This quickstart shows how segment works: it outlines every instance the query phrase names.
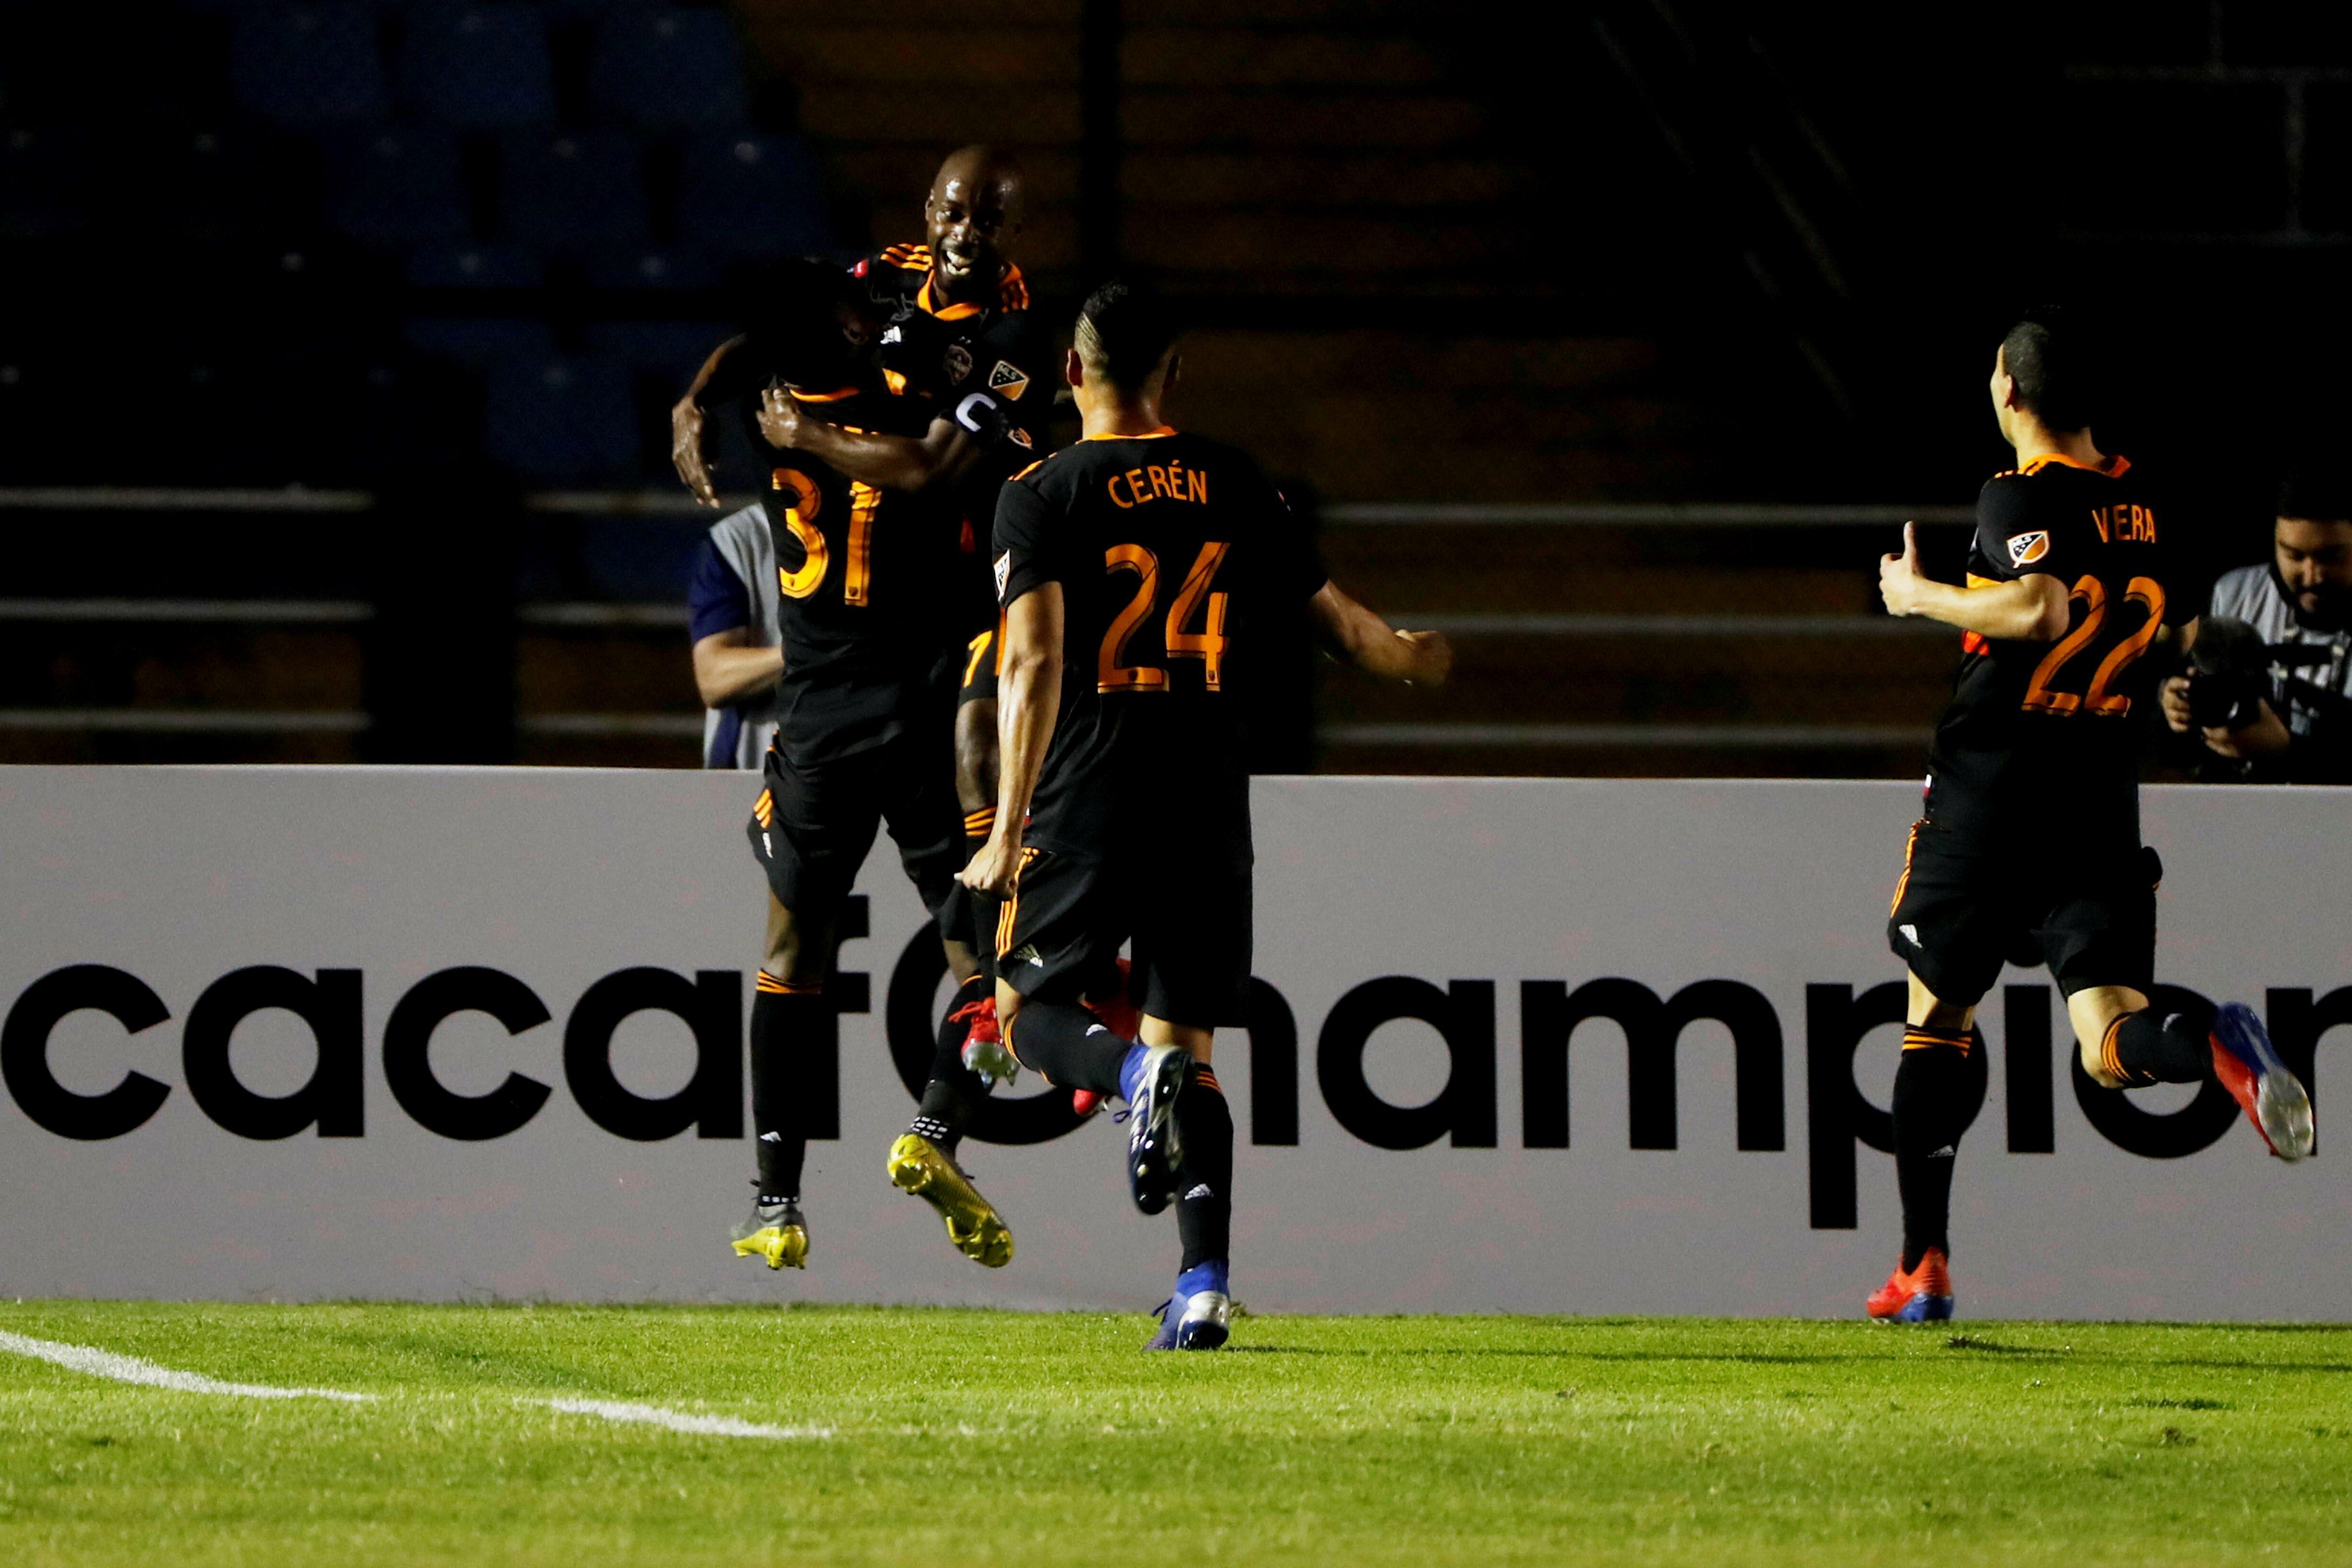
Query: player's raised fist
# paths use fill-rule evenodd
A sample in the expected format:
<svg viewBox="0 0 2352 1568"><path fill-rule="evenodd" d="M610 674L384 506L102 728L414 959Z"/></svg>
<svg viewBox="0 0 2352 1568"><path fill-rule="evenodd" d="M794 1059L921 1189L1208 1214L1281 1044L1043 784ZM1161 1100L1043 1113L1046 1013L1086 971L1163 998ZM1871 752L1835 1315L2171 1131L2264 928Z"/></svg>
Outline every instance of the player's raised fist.
<svg viewBox="0 0 2352 1568"><path fill-rule="evenodd" d="M1406 679L1411 685L1442 687L1450 674L1454 655L1450 643L1443 633L1435 631L1400 631L1395 635L1412 649L1412 668Z"/></svg>
<svg viewBox="0 0 2352 1568"><path fill-rule="evenodd" d="M758 420L763 437L771 445L782 448L796 447L800 435L803 415L798 405L786 391L772 386L763 393Z"/></svg>
<svg viewBox="0 0 2352 1568"><path fill-rule="evenodd" d="M972 890L1002 896L1011 891L1021 859L1021 845L1001 832L993 833L957 876L958 881Z"/></svg>

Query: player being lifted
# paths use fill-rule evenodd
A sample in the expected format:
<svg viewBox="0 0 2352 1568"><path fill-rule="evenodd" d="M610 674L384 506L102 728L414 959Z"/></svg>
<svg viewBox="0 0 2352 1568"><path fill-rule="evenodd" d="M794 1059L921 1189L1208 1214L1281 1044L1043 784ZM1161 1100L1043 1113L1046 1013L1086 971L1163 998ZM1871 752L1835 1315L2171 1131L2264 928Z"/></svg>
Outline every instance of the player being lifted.
<svg viewBox="0 0 2352 1568"><path fill-rule="evenodd" d="M2000 342L1990 386L1997 419L2019 465L1984 486L1964 587L1924 577L1908 523L1902 553L1883 558L1881 593L1891 614L1928 616L1963 629L1963 658L1953 697L1933 737L1924 817L1915 826L1888 924L1890 946L1909 966L1909 1005L1892 1108L1905 1237L1898 1268L1866 1305L1871 1317L1916 1322L1953 1315L1948 1224L1954 1159L1969 1107L1980 1100L1986 1068L1971 1033L1975 1007L2011 953L2023 950L2045 961L2064 995L2085 1072L2108 1089L2219 1078L2279 1158L2298 1160L2312 1148L2311 1103L2246 1005L2168 1013L2151 1007L2159 861L2138 839L2137 746L2162 660L2149 656L2192 643L2197 628L2194 586L2182 580L2175 512L2123 457L2102 454L2090 432L2092 363L2069 328L2053 311L2020 321Z"/></svg>
<svg viewBox="0 0 2352 1568"><path fill-rule="evenodd" d="M682 480L709 505L718 500L702 452L703 405L758 388L757 439L772 452L801 454L844 478L869 507L866 539L884 494L892 529L911 529L936 545L934 523L943 516L961 555L924 561L947 584L927 590L940 615L935 626L915 627L899 616L869 628L876 636L904 636L964 653L939 667L939 679L963 682L953 712L955 789L962 802L965 858L984 837L994 799L994 720L993 600L987 583L983 536L1003 477L1040 449L1052 398L1046 387L1048 342L1029 324L1026 283L1002 247L1020 232L1023 193L1018 163L985 147L964 147L943 162L925 203L928 245L895 245L856 265L885 394L898 401L873 414L821 393L764 384L758 344L747 335L719 345L673 413L674 454ZM940 1209L953 1244L984 1266L1001 1267L1012 1254L1011 1234L956 1163L957 1142L989 1080L963 1063L968 1035L985 1047L995 1040L993 1001L981 932L993 917L952 883L939 913L958 990L943 1020L930 1078L912 1127L890 1150L889 1178ZM738 1245L779 1262L784 1227L758 1225ZM762 1071L755 1003L754 1084Z"/></svg>
<svg viewBox="0 0 2352 1568"><path fill-rule="evenodd" d="M1182 1253L1176 1286L1150 1349L1215 1349L1227 1336L1234 1124L1212 1066L1213 1029L1243 1022L1252 950L1252 839L1241 709L1265 625L1304 611L1335 653L1379 677L1436 686L1452 663L1442 636L1397 632L1333 585L1280 495L1241 450L1171 428L1160 410L1179 372L1171 316L1159 300L1113 283L1087 300L1064 369L1084 421L1083 440L1015 476L998 502L993 562L1004 623L999 802L992 836L961 876L967 885L1009 895L999 926L996 997L1005 1040L1021 1063L1059 1085L1128 1099L1131 1195L1147 1215L1176 1203ZM1116 954L1132 939L1130 994L1142 1010L1139 1043L1113 1034L1081 1001L1115 984Z"/></svg>

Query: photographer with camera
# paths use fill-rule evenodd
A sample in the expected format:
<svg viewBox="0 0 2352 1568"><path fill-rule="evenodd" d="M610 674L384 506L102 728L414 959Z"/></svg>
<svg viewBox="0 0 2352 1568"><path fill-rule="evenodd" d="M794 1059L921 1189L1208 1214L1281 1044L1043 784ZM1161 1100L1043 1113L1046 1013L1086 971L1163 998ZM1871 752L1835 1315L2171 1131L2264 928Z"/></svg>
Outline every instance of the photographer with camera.
<svg viewBox="0 0 2352 1568"><path fill-rule="evenodd" d="M2190 655L2190 671L2165 682L2160 700L2168 724L2178 734L2200 733L2204 748L2197 775L2207 782L2352 784L2352 505L2326 500L2292 483L2284 489L2273 527L2272 560L2230 572L2220 577Z"/></svg>

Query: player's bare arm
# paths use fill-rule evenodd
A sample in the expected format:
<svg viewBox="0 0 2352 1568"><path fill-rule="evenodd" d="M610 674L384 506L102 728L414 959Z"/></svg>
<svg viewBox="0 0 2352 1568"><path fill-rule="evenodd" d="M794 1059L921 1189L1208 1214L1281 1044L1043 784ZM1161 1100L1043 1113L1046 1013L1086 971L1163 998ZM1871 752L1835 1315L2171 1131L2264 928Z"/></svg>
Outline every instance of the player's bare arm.
<svg viewBox="0 0 2352 1568"><path fill-rule="evenodd" d="M1453 659L1451 645L1441 632L1397 630L1376 613L1350 597L1334 583L1328 580L1309 602L1309 616L1319 639L1339 658L1381 679L1416 686L1441 687L1449 675Z"/></svg>
<svg viewBox="0 0 2352 1568"><path fill-rule="evenodd" d="M725 706L775 685L783 670L783 654L781 645L764 647L749 646L750 628L737 626L696 640L691 650L693 673L700 700L707 709Z"/></svg>
<svg viewBox="0 0 2352 1568"><path fill-rule="evenodd" d="M812 416L783 390L770 388L763 395L758 420L764 437L775 447L809 453L856 480L884 489L916 492L957 483L969 474L988 447L987 438L949 416L935 420L921 437L848 430Z"/></svg>
<svg viewBox="0 0 2352 1568"><path fill-rule="evenodd" d="M721 504L711 479L702 445L706 401L728 401L725 390L729 356L747 340L740 334L719 344L700 366L686 392L672 409L673 464L682 481L702 504L716 508ZM719 383L721 390L713 391L714 383Z"/></svg>
<svg viewBox="0 0 2352 1568"><path fill-rule="evenodd" d="M1899 616L1925 616L1989 638L2006 641L2054 641L2066 634L2070 618L2067 586L2057 578L2041 574L2029 574L2014 581L1962 587L1927 577L1920 565L1914 523L1906 521L1902 552L1883 556L1879 571L1882 599L1890 614Z"/></svg>
<svg viewBox="0 0 2352 1568"><path fill-rule="evenodd" d="M958 878L963 884L978 890L1001 894L1010 890L1020 858L1025 821L1060 711L1065 605L1061 584L1046 583L1015 601L1007 610L999 699L999 794L996 818L989 839Z"/></svg>

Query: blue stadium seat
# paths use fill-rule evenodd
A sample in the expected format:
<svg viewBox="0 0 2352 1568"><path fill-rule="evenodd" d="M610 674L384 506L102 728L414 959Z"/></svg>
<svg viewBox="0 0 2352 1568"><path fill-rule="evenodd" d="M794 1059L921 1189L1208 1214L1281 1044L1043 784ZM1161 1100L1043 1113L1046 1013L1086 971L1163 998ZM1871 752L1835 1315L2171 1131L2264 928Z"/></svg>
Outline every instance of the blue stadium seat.
<svg viewBox="0 0 2352 1568"><path fill-rule="evenodd" d="M600 483L635 478L639 468L639 433L631 381L625 367L598 361L551 357L505 362L490 366L486 376L486 447L489 457L525 480L544 483Z"/></svg>
<svg viewBox="0 0 2352 1568"><path fill-rule="evenodd" d="M469 226L457 142L451 132L438 128L389 125L329 138L323 147L325 170L324 215L334 232L370 247L388 247L466 239Z"/></svg>
<svg viewBox="0 0 2352 1568"><path fill-rule="evenodd" d="M462 242L425 244L411 250L404 272L410 287L427 289L521 289L541 288L544 281L544 270L535 253L512 246Z"/></svg>
<svg viewBox="0 0 2352 1568"><path fill-rule="evenodd" d="M729 338L736 329L719 322L627 321L591 323L583 333L587 349L595 357L625 366L634 373L676 383L670 396L673 401L713 347Z"/></svg>
<svg viewBox="0 0 2352 1568"><path fill-rule="evenodd" d="M500 0L486 0L484 4L425 6L405 16L400 62L402 99L408 110L425 119L468 129L519 127L552 122L556 113L553 73L542 18L533 7Z"/></svg>
<svg viewBox="0 0 2352 1568"><path fill-rule="evenodd" d="M724 278L703 248L689 245L628 247L594 252L583 258L583 279L591 288L614 290L709 290L719 287Z"/></svg>
<svg viewBox="0 0 2352 1568"><path fill-rule="evenodd" d="M682 150L677 212L679 230L724 259L740 260L821 251L831 247L832 239L822 200L818 165L813 152L800 138L742 132L696 139Z"/></svg>
<svg viewBox="0 0 2352 1568"><path fill-rule="evenodd" d="M20 127L0 132L0 238L19 239L51 238L79 231L88 219L84 195L90 186L87 139L78 127Z"/></svg>
<svg viewBox="0 0 2352 1568"><path fill-rule="evenodd" d="M613 131L511 133L502 140L499 212L504 237L548 256L573 260L590 252L644 245L649 227L641 151L630 133Z"/></svg>
<svg viewBox="0 0 2352 1568"><path fill-rule="evenodd" d="M356 5L330 5L247 10L237 16L231 39L230 73L238 100L262 118L289 126L315 126L381 120L389 107L374 14Z"/></svg>
<svg viewBox="0 0 2352 1568"><path fill-rule="evenodd" d="M747 111L734 21L719 10L658 10L615 13L597 22L589 70L589 93L599 114L646 130L740 125Z"/></svg>
<svg viewBox="0 0 2352 1568"><path fill-rule="evenodd" d="M403 338L410 347L427 356L452 361L475 370L487 370L497 364L540 364L553 356L552 337L547 323L539 321L468 318L414 318L404 324Z"/></svg>

